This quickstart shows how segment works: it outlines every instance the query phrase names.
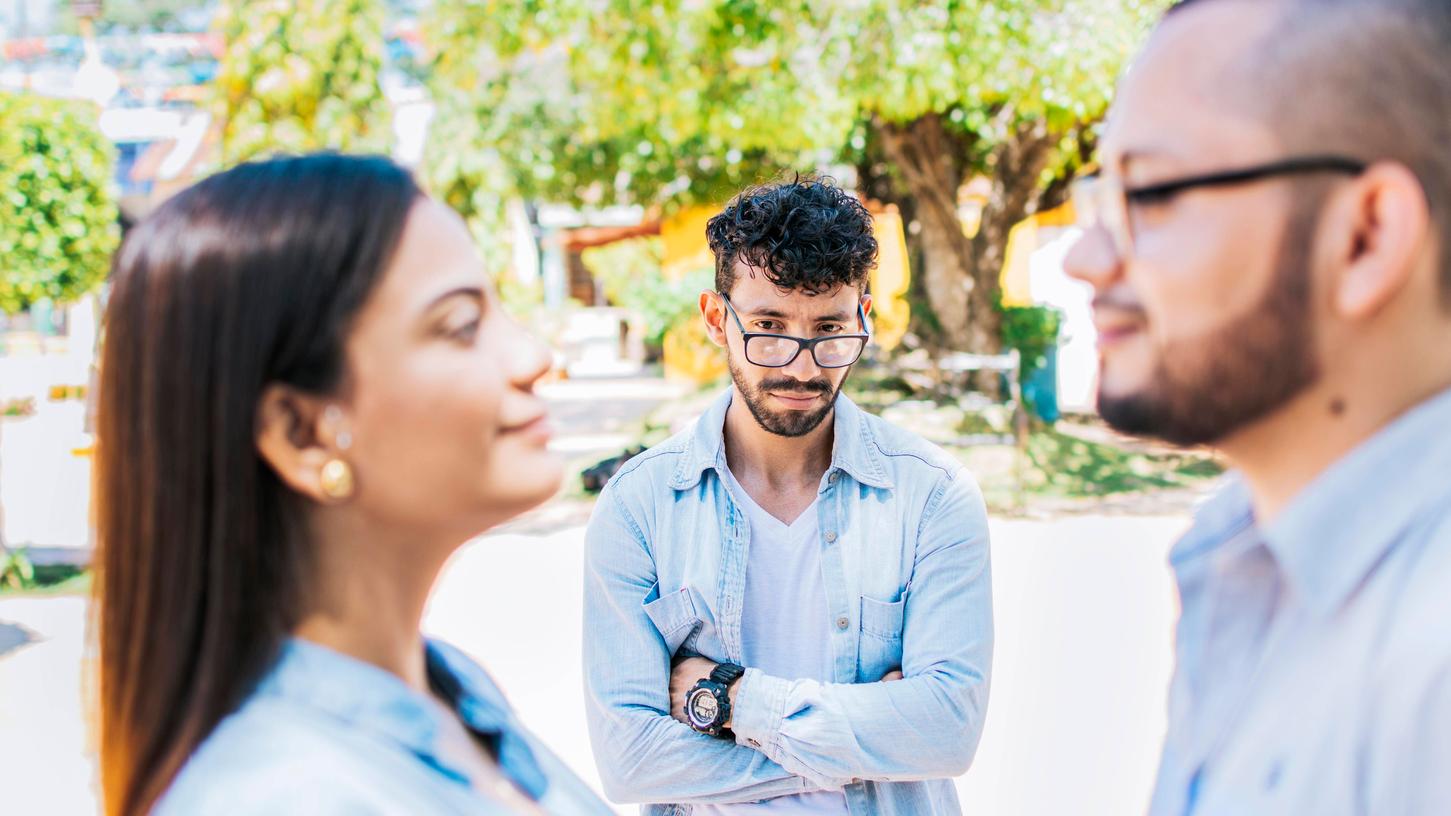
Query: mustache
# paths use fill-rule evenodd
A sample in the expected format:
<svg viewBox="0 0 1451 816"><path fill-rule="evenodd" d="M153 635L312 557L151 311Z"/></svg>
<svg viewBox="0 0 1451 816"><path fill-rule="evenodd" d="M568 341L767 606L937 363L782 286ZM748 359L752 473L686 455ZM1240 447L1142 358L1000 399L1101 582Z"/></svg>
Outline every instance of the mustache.
<svg viewBox="0 0 1451 816"><path fill-rule="evenodd" d="M804 381L784 379L762 381L758 387L761 391L774 392L790 395L800 394L805 395L812 395L819 394L828 396L833 392L830 383L823 379Z"/></svg>

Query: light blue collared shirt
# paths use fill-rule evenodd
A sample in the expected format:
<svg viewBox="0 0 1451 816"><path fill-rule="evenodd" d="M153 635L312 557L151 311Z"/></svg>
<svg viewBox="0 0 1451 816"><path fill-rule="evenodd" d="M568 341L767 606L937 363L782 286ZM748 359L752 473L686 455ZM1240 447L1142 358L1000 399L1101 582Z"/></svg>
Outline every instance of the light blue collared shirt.
<svg viewBox="0 0 1451 816"><path fill-rule="evenodd" d="M453 713L385 670L300 639L290 639L273 667L242 706L215 729L184 767L154 812L162 816L204 814L341 816L345 814L502 814L513 811L473 788L465 768L449 760L442 717L453 715L495 750L501 772L548 814L610 814L610 810L571 772L518 723L503 696L484 671L462 653L440 642L427 643L428 674L437 694L451 702Z"/></svg>
<svg viewBox="0 0 1451 816"><path fill-rule="evenodd" d="M692 805L752 802L811 791L843 789L852 815L929 816L960 813L952 778L966 771L976 749L986 712L992 645L988 518L978 486L959 461L915 435L867 414L842 396L835 403L832 463L821 479L815 510L824 591L830 681L772 676L745 661L742 620L751 535L747 513L728 485L722 430L734 390L724 394L691 429L631 460L603 491L587 532L584 599L586 703L592 743L607 795L617 801L647 803L646 814L688 814ZM683 653L746 665L733 712L734 742L701 735L670 717L671 658ZM906 679L888 683L875 682L900 666Z"/></svg>
<svg viewBox="0 0 1451 816"><path fill-rule="evenodd" d="M1379 816L1451 814L1451 397L1449 390L1412 409L1324 472L1269 526L1256 525L1248 490L1237 476L1199 514L1196 525L1171 553L1182 603L1167 741L1151 810L1152 816L1244 816L1293 814Z"/></svg>

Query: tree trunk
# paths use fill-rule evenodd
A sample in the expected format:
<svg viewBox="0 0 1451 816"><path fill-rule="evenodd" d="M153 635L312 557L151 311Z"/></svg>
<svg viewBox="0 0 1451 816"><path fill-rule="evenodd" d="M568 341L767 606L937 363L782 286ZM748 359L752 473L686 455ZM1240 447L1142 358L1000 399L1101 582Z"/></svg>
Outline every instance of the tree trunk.
<svg viewBox="0 0 1451 816"><path fill-rule="evenodd" d="M924 347L930 350L944 348L940 328L928 298L921 271L925 267L920 224L917 215L917 201L903 186L891 163L884 157L879 133L873 129L868 131L868 144L856 163L857 189L868 199L897 207L902 221L909 268L918 272L910 276L910 282L906 297L911 308L908 328L910 339L904 339L910 348Z"/></svg>
<svg viewBox="0 0 1451 816"><path fill-rule="evenodd" d="M939 114L929 114L903 125L874 121L886 159L896 168L914 201L923 250L922 280L948 348L986 354L1000 352L999 281L1011 228L1037 209L1041 176L1058 142L1041 122L1020 124L989 158L993 188L983 211L980 229L972 239L964 233L957 211L957 192L966 179L970 139L952 134Z"/></svg>
<svg viewBox="0 0 1451 816"><path fill-rule="evenodd" d="M957 192L964 180L961 144L949 134L939 115L929 114L901 126L878 120L874 123L886 158L898 172L913 201L923 254L922 280L945 343L949 348L974 350L969 329L970 297L977 284L973 273L972 245L962 229L957 214Z"/></svg>

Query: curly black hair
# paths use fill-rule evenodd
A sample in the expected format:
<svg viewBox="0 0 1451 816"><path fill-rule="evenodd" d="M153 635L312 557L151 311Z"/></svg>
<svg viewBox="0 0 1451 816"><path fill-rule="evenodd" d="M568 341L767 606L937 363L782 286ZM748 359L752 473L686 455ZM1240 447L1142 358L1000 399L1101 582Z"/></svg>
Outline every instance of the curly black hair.
<svg viewBox="0 0 1451 816"><path fill-rule="evenodd" d="M870 270L875 266L879 247L872 233L872 218L862 203L827 179L798 177L789 182L762 185L742 192L719 214L709 220L706 230L708 243L716 259L716 289L728 295L736 279L736 260L742 260L754 270L761 270L771 283L785 290L802 290L812 295L834 291L844 285L865 286Z"/></svg>

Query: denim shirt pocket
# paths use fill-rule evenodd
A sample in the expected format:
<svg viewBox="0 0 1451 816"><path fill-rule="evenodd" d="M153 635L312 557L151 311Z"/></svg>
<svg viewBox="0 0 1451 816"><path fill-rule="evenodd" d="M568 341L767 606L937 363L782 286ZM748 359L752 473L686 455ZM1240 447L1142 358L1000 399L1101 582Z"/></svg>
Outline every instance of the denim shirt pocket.
<svg viewBox="0 0 1451 816"><path fill-rule="evenodd" d="M876 682L889 671L901 668L903 643L902 639L906 598L893 602L885 602L863 595L860 599L860 627L858 673L858 682Z"/></svg>
<svg viewBox="0 0 1451 816"><path fill-rule="evenodd" d="M655 600L644 603L643 609L667 645L672 658L687 640L700 629L702 621L697 611L689 588L685 587L671 593L662 595ZM657 593L658 589L652 589L651 596Z"/></svg>

